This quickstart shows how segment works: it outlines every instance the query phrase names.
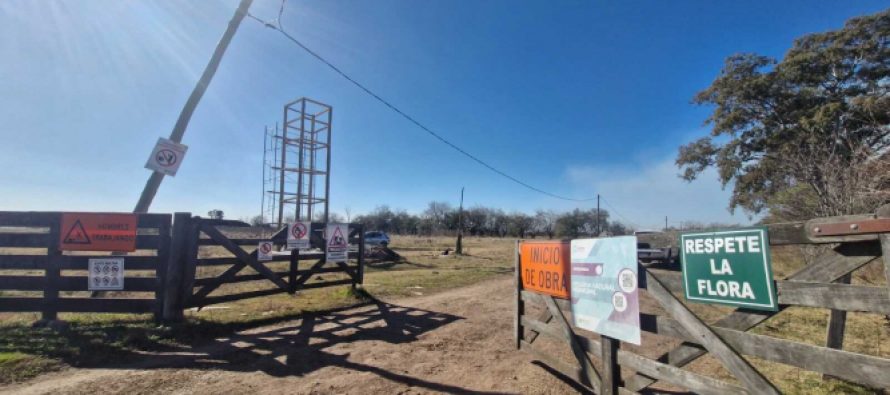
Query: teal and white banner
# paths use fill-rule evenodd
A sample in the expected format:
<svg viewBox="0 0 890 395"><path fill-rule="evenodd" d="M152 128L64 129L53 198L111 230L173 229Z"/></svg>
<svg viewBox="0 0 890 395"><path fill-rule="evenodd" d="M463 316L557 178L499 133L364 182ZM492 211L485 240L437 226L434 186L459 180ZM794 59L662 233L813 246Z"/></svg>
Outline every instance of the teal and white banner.
<svg viewBox="0 0 890 395"><path fill-rule="evenodd" d="M576 327L588 330L616 339L637 345L641 345L639 310L637 240L634 235L608 238L571 240L571 296L573 323Z"/></svg>

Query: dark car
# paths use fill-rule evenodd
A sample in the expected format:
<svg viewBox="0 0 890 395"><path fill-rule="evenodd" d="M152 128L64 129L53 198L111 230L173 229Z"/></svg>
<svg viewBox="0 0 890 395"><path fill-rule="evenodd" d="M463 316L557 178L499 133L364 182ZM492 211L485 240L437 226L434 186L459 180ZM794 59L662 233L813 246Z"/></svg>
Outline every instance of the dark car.
<svg viewBox="0 0 890 395"><path fill-rule="evenodd" d="M388 235L384 232L380 231L370 231L365 233L365 244L369 246L379 246L386 247L390 244L390 239Z"/></svg>

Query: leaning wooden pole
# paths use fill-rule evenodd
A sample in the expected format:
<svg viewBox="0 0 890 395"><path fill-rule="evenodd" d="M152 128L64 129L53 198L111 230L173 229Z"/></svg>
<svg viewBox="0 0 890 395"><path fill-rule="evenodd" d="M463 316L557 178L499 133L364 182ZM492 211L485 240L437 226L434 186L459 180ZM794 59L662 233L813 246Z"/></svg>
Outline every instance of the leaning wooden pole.
<svg viewBox="0 0 890 395"><path fill-rule="evenodd" d="M217 69L228 46L248 11L253 0L241 0L241 1L223 36L217 45L215 50L201 77L197 83L182 110L169 138L173 142L180 143L194 111L210 83ZM164 178L164 174L157 172L152 172L133 211L138 214L147 212Z"/></svg>

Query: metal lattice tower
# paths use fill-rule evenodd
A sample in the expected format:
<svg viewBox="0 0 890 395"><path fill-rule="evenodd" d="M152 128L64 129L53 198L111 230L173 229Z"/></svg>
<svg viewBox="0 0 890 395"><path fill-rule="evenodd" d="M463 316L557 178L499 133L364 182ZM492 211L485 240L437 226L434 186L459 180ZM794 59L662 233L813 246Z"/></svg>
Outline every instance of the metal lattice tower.
<svg viewBox="0 0 890 395"><path fill-rule="evenodd" d="M279 179L280 171L273 170L280 161L280 143L281 139L279 126L276 122L274 129L268 126L265 127L264 134L263 171L263 182L261 212L262 220L264 224L278 224L277 216L278 202L280 196L279 189Z"/></svg>
<svg viewBox="0 0 890 395"><path fill-rule="evenodd" d="M283 126L270 132L267 127L264 157L264 188L263 215L280 227L291 219L302 221L319 221L328 222L331 126L332 122L332 107L309 98L301 98L285 105Z"/></svg>

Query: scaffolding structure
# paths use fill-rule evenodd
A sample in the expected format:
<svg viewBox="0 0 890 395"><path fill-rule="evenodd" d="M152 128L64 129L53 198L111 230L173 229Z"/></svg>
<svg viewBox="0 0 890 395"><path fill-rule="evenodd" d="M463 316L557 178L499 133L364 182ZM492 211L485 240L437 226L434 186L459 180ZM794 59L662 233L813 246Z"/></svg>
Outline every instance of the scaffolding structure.
<svg viewBox="0 0 890 395"><path fill-rule="evenodd" d="M276 125L274 129L266 127L264 148L263 189L262 214L266 222L280 227L292 220L328 222L331 126L332 122L332 107L309 98L301 98L284 105L283 126Z"/></svg>

